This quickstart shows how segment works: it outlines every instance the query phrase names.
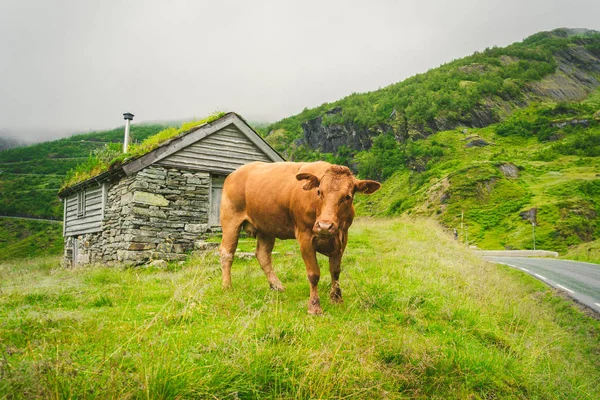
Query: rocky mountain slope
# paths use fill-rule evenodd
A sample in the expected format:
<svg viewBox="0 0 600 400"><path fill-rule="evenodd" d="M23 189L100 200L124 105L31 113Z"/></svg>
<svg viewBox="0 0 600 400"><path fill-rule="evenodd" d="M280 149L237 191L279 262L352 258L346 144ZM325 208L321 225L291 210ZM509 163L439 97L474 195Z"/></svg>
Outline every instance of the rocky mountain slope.
<svg viewBox="0 0 600 400"><path fill-rule="evenodd" d="M354 94L333 103L327 103L270 125L265 132L271 144L292 158L304 158L307 149L335 154L342 146L358 151L369 149L375 136L384 133L393 134L398 141L423 138L433 133L458 128L481 128L501 121L514 111L537 101L581 101L600 86L600 33L591 30L571 29L559 29L551 32L542 32L504 48L492 48L452 62L376 91L362 94Z"/></svg>
<svg viewBox="0 0 600 400"><path fill-rule="evenodd" d="M559 29L551 32L542 32L505 48L493 48L450 63L374 92L351 95L338 101L313 108L270 125L264 132L268 141L291 159L302 160L324 159L349 165L361 176L384 181L383 189L368 199L359 200L358 207L362 213L381 215L409 214L433 216L458 235L460 241L485 248L531 248L535 247L580 254L579 258L600 260L600 162L600 91L600 32L586 30ZM585 246L586 252L577 251L578 246Z"/></svg>

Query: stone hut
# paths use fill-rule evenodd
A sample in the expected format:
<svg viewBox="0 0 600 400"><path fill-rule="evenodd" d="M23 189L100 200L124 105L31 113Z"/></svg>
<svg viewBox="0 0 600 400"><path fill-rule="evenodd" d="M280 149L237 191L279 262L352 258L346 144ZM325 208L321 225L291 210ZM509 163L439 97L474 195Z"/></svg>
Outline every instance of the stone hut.
<svg viewBox="0 0 600 400"><path fill-rule="evenodd" d="M94 263L111 264L117 263L140 264L154 259L171 260L185 259L185 251L193 250L195 241L206 238L211 232L219 231L219 209L223 183L226 176L242 165L254 161L275 162L284 160L236 113L228 113L213 122L201 125L181 134L148 153L92 178L62 190L59 195L64 205L64 264L77 265Z"/></svg>

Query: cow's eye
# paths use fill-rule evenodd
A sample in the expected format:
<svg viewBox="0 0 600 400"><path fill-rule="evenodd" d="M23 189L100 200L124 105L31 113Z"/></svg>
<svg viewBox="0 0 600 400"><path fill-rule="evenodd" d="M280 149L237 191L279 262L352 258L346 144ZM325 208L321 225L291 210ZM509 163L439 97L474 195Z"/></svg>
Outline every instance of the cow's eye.
<svg viewBox="0 0 600 400"><path fill-rule="evenodd" d="M320 196L321 196L321 192L320 189L317 189L317 195Z"/></svg>
<svg viewBox="0 0 600 400"><path fill-rule="evenodd" d="M352 200L352 196L350 195L346 195L345 200L348 201Z"/></svg>

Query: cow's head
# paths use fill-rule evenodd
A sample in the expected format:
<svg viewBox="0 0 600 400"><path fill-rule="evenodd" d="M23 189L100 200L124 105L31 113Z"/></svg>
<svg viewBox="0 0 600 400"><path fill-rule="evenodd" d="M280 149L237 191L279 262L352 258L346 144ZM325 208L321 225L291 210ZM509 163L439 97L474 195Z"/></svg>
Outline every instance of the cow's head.
<svg viewBox="0 0 600 400"><path fill-rule="evenodd" d="M359 180L355 178L348 167L336 165L331 165L320 178L311 173L300 173L296 175L296 179L300 181L307 180L303 187L304 190L311 190L315 189L316 203L316 220L312 231L319 236L330 236L336 234L339 229L347 229L352 222L354 215L353 201L355 193L360 192L367 194L371 194L380 188L380 183L370 180Z"/></svg>

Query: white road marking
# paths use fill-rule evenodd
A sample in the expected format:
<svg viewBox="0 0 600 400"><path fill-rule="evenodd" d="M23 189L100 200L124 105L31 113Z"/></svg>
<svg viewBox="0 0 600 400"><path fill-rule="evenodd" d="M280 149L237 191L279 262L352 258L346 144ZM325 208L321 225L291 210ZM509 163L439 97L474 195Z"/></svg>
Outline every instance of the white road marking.
<svg viewBox="0 0 600 400"><path fill-rule="evenodd" d="M547 280L547 278L543 276L536 273L534 275L543 280Z"/></svg>
<svg viewBox="0 0 600 400"><path fill-rule="evenodd" d="M575 292L559 284L556 284L556 286L568 292L574 294L572 293L576 293Z"/></svg>
<svg viewBox="0 0 600 400"><path fill-rule="evenodd" d="M520 269L526 272L530 272L528 269L524 268L521 267Z"/></svg>

